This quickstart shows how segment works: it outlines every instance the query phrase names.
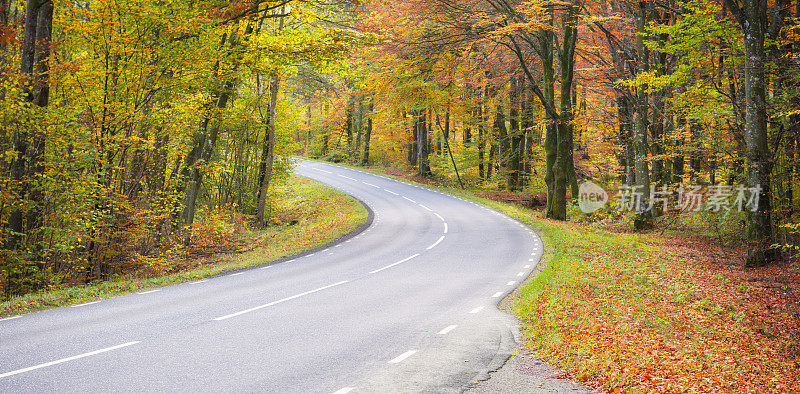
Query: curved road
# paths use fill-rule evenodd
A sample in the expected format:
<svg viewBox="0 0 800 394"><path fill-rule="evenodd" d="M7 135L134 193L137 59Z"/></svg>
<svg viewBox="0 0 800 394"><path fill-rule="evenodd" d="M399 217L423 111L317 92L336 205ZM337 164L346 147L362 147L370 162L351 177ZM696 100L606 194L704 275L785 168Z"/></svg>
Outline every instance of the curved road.
<svg viewBox="0 0 800 394"><path fill-rule="evenodd" d="M498 302L528 276L542 254L542 242L532 230L509 217L460 198L361 171L305 160L295 169L298 174L326 183L361 200L373 211L369 228L328 247L267 265L203 280L89 303L0 320L0 392L96 392L100 391L149 392L246 391L287 393L406 392L423 391L458 392L504 360L514 341L515 320L495 309Z"/></svg>

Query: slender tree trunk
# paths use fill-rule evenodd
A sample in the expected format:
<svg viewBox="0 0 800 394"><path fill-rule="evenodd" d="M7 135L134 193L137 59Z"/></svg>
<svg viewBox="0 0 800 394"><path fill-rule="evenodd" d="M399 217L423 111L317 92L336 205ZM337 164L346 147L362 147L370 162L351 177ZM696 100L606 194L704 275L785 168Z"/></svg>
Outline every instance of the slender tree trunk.
<svg viewBox="0 0 800 394"><path fill-rule="evenodd" d="M480 104L477 110L478 114L478 175L481 180L486 180L485 159L485 151L486 141L485 122L483 110L483 106Z"/></svg>
<svg viewBox="0 0 800 394"><path fill-rule="evenodd" d="M412 112L410 121L408 122L411 133L410 134L410 138L407 146L408 150L408 162L412 167L416 167L418 162L417 153L417 123L416 118L413 112ZM403 113L404 121L409 118L409 114L405 112Z"/></svg>
<svg viewBox="0 0 800 394"><path fill-rule="evenodd" d="M521 148L524 144L521 137L519 112L520 100L520 82L516 76L512 76L512 81L511 88L509 92L509 145L508 160L509 164L508 169L509 173L508 180L508 190L513 192L520 189L521 157L524 148Z"/></svg>
<svg viewBox="0 0 800 394"><path fill-rule="evenodd" d="M545 182L547 191L546 214L546 218L558 219L557 205L556 200L556 164L558 156L558 114L550 111L545 111L546 115L546 128L544 144L545 156ZM540 54L543 70L543 107L548 107L555 108L555 73L553 61L554 41L554 34L552 30L546 29L539 30L540 50Z"/></svg>
<svg viewBox="0 0 800 394"><path fill-rule="evenodd" d="M269 118L267 126L266 141L267 151L266 166L263 177L260 184L259 198L257 208L257 212L256 223L262 227L265 225L267 217L266 210L266 202L274 165L275 131L275 121L277 98L279 92L280 76L274 75L269 87ZM283 18L281 18L281 28L283 24Z"/></svg>
<svg viewBox="0 0 800 394"><path fill-rule="evenodd" d="M767 140L766 72L765 66L766 56L764 45L767 31L767 0L745 0L741 9L736 6L731 8L738 17L744 38L745 62L744 66L745 114L745 138L747 154L747 185L753 191L759 191L758 207L753 211L748 211L747 230L748 240L750 244L746 264L751 267L766 264L772 257L771 246L773 238L771 203L772 196L771 173L772 162Z"/></svg>
<svg viewBox="0 0 800 394"><path fill-rule="evenodd" d="M346 112L346 134L347 150L347 154L348 158L352 158L353 154L353 132L354 124L353 120L354 116L354 98L350 97L348 101Z"/></svg>
<svg viewBox="0 0 800 394"><path fill-rule="evenodd" d="M497 106L493 128L494 134L498 141L496 150L497 162L507 177L511 176L509 173L510 169L509 154L511 150L510 140L506 126L506 118L505 109L501 101ZM500 183L499 187L502 188L506 186Z"/></svg>
<svg viewBox="0 0 800 394"><path fill-rule="evenodd" d="M650 227L652 220L652 214L648 206L650 199L650 178L648 160L649 147L648 140L648 131L649 123L648 119L649 99L646 85L638 88L636 99L636 120L634 138L635 166L636 180L635 185L641 196L637 217L634 222L635 228L640 229ZM637 65L639 73L649 72L649 51L645 45L646 21L649 10L649 6L647 2L641 0L638 4L639 9L635 16L638 34L636 39L638 59Z"/></svg>
<svg viewBox="0 0 800 394"><path fill-rule="evenodd" d="M370 143L373 125L373 116L374 104L372 99L370 98L368 107L369 115L367 118L367 125L365 133L364 152L362 161L362 165L369 165Z"/></svg>
<svg viewBox="0 0 800 394"><path fill-rule="evenodd" d="M426 118L426 110L414 109L414 116L416 125L418 160L418 174L421 176L427 176L431 175L428 153L429 146L428 139L428 132Z"/></svg>
<svg viewBox="0 0 800 394"><path fill-rule="evenodd" d="M564 18L564 41L559 58L561 73L560 113L556 129L557 135L557 154L554 170L553 219L560 220L566 220L566 188L571 185L573 199L578 195L573 156L574 147L573 142L573 134L574 130L571 94L572 89L574 65L574 54L577 38L577 29L576 25L577 7L571 3L567 8L567 12Z"/></svg>
<svg viewBox="0 0 800 394"><path fill-rule="evenodd" d="M363 118L364 112L363 97L360 97L358 101L357 112L358 119L356 123L356 136L355 145L354 149L356 162L360 162L359 157L361 150L361 143L363 131Z"/></svg>

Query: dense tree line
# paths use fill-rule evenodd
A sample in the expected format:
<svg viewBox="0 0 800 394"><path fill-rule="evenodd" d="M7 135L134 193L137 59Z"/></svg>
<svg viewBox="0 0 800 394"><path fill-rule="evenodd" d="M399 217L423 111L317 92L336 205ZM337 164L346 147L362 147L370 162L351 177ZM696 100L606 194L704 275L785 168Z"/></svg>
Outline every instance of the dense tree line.
<svg viewBox="0 0 800 394"><path fill-rule="evenodd" d="M296 129L297 114L291 89L293 69L322 67L341 60L364 36L335 27L331 15L339 15L345 4L283 1L224 2L220 1L163 2L151 0L71 2L54 0L0 1L0 117L0 226L0 289L4 298L53 285L99 280L130 271L167 272L177 266L181 249L190 248L196 239L230 225L219 212L235 212L250 217L256 226L264 226L271 212L271 184L286 177L293 148L290 132Z"/></svg>
<svg viewBox="0 0 800 394"><path fill-rule="evenodd" d="M350 97L370 96L376 110L370 111L377 120L373 159L389 162L405 161L425 177L431 175L431 166L447 172L458 170L472 183L508 191L545 191L547 217L564 221L578 192L579 177L600 176L606 185L620 185L636 192L637 200L634 227L644 229L675 207L665 201L664 191L674 198L695 184L729 192L741 186L758 195L751 209L725 216L729 221L743 220L742 232L748 244L748 265L761 265L776 257L798 215L798 101L797 26L800 4L790 1L729 1L699 0L662 2L644 1L583 1L405 0L368 4L359 8L358 29L378 34L384 41L357 54L350 64L359 71L348 74L349 83L331 83L328 93L314 99L330 108ZM308 116L326 119L326 130L311 125L320 139L339 138L331 123L340 122L348 137L353 126L350 105L346 114L327 109ZM356 162L354 142L350 137L339 154ZM330 155L327 142L313 154Z"/></svg>

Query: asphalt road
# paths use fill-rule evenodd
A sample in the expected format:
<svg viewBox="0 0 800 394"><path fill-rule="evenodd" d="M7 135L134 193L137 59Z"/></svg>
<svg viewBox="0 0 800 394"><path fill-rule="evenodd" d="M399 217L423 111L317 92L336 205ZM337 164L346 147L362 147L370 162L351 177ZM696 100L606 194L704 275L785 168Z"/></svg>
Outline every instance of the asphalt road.
<svg viewBox="0 0 800 394"><path fill-rule="evenodd" d="M0 320L0 392L265 392L288 393L404 392L458 392L506 359L514 339L514 321L495 306L529 274L542 254L541 240L531 229L502 214L446 194L352 169L309 161L299 164L296 173L322 182L358 198L373 211L372 223L366 230L330 247L248 270L141 293Z"/></svg>

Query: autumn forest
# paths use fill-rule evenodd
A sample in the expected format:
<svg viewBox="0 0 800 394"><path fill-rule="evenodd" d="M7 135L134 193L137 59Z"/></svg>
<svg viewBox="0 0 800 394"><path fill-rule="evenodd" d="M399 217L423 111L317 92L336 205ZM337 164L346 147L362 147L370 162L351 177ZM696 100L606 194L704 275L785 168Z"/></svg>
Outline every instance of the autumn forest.
<svg viewBox="0 0 800 394"><path fill-rule="evenodd" d="M257 231L274 225L279 186L288 183L297 157L361 167L390 169L390 173L476 193L533 210L551 222L619 229L625 233L664 235L681 229L739 253L725 262L738 267L785 267L796 276L800 220L800 2L789 0L352 0L223 1L219 0L0 0L0 300L55 288L108 281L122 274L161 275L182 270L183 262L213 245L228 243L241 231Z"/></svg>

